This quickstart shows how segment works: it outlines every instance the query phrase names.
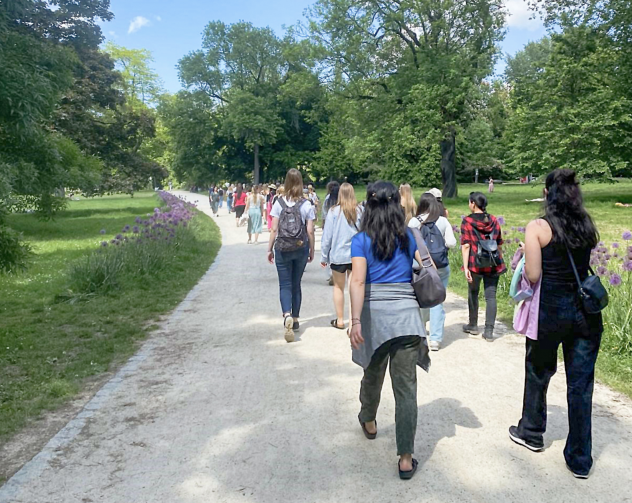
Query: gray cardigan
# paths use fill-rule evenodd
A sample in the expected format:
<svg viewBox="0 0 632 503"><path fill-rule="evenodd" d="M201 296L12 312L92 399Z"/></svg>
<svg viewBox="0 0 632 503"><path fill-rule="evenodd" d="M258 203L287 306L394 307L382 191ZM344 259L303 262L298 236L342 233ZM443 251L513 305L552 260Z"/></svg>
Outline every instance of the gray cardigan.
<svg viewBox="0 0 632 503"><path fill-rule="evenodd" d="M342 264L351 264L351 242L353 237L359 232L360 222L363 210L361 206L356 207L357 217L355 225L350 225L344 215L341 215L341 210L340 206L335 206L328 211L321 243L321 262L323 263L343 265Z"/></svg>

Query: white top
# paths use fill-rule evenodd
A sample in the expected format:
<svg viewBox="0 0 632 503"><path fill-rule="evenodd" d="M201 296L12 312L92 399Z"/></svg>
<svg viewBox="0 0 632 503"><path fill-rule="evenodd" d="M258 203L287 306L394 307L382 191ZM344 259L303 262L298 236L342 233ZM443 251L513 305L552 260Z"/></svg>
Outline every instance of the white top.
<svg viewBox="0 0 632 503"><path fill-rule="evenodd" d="M301 213L301 217L304 224L310 220L315 220L315 214L314 207L309 201L305 200L300 209ZM283 208L277 199L274 204L272 209L269 215L274 218L279 218ZM284 195L283 198L288 207L293 207L296 203L296 201L290 201Z"/></svg>
<svg viewBox="0 0 632 503"><path fill-rule="evenodd" d="M440 216L435 224L442 234L447 248L452 248L456 246L457 242L451 225L448 220L444 216ZM413 217L409 222L408 227L412 228L421 229L421 224L418 217ZM419 215L422 221L425 221L429 214Z"/></svg>
<svg viewBox="0 0 632 503"><path fill-rule="evenodd" d="M258 194L257 196L257 200L255 201L254 197L252 194L248 196L248 200L247 200L250 207L256 207L260 206L265 199L263 195Z"/></svg>

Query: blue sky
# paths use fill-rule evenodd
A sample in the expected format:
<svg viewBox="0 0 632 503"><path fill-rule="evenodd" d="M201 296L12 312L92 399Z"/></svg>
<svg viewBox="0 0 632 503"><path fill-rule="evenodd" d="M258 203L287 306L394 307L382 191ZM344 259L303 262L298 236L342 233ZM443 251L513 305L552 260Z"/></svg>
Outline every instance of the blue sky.
<svg viewBox="0 0 632 503"><path fill-rule="evenodd" d="M315 0L115 0L111 0L111 10L116 18L112 21L102 25L105 38L128 48L143 48L151 51L154 58L153 66L164 82L165 88L172 93L180 89L176 66L179 59L189 52L201 47L201 34L206 24L212 20L220 20L228 24L242 20L249 21L258 26L269 26L281 35L284 26L295 24L303 16L303 12ZM539 21L531 21L524 0L506 0L510 16L507 36L503 44L503 51L512 54L521 49L527 42L541 38L546 32ZM497 72L501 72L504 67L504 63L498 63Z"/></svg>

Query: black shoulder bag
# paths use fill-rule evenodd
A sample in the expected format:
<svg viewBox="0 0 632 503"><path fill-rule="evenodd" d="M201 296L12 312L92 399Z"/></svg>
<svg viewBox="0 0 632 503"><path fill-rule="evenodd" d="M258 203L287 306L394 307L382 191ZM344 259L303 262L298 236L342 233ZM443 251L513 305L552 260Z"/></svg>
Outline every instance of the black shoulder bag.
<svg viewBox="0 0 632 503"><path fill-rule="evenodd" d="M608 294L599 277L595 275L594 271L589 266L590 275L582 282L578 273L570 248L566 244L567 253L575 275L579 288L579 294L585 311L589 314L597 314L607 307L609 301Z"/></svg>

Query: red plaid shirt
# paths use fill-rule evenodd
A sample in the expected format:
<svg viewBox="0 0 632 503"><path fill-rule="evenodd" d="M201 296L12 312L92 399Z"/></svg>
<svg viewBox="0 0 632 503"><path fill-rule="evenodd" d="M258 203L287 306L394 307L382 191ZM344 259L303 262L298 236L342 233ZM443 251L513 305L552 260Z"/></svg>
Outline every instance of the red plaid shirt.
<svg viewBox="0 0 632 503"><path fill-rule="evenodd" d="M474 230L477 229L482 239L495 239L500 247L504 243L502 236L502 231L500 225L497 220L493 215L489 215L489 222L484 222L482 213L480 217L471 215L464 218L461 227L461 245L470 244L470 252L468 260L468 267L471 272L476 274L491 275L497 275L506 272L506 267L502 258L502 252L500 252L501 260L500 265L492 267L480 268L476 267L475 262L475 256L478 250L478 244L479 238Z"/></svg>

